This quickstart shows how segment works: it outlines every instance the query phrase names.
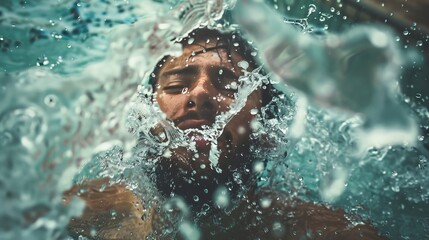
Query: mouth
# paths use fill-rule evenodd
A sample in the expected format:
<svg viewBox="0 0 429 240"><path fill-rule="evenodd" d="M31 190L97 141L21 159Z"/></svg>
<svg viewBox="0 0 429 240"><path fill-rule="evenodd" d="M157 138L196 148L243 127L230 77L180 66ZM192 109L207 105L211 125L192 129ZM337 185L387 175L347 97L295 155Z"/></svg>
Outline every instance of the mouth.
<svg viewBox="0 0 429 240"><path fill-rule="evenodd" d="M182 130L191 129L200 129L200 130L204 128L204 126L206 126L208 127L212 125L212 123L204 119L186 119L181 121L177 124L177 127Z"/></svg>

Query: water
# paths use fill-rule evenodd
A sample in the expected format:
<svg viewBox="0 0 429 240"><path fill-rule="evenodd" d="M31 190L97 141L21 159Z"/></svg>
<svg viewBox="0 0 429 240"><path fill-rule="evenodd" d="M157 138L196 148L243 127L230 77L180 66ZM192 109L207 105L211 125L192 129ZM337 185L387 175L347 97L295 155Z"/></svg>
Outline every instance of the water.
<svg viewBox="0 0 429 240"><path fill-rule="evenodd" d="M392 33L370 27L360 27L343 33L314 37L310 16L316 12L317 5L302 5L303 19L297 19L298 28L290 27L269 8L252 15L260 20L270 16L267 21L239 22L240 6L233 1L188 1L177 5L172 1L92 1L75 2L3 1L0 5L1 76L0 81L0 198L4 208L0 209L0 239L63 239L68 221L81 213L84 203L76 199L66 206L62 201L62 193L76 183L95 178L110 177L112 181L126 183L145 204L162 202L165 213L166 222L176 222L173 228L166 228L161 235L168 237L177 232L186 239L199 239L199 230L190 217L188 206L179 198L161 199L151 183L155 174L154 167L162 156L173 154L168 150L179 145L196 150L184 132L174 127L152 101L152 91L146 84L153 67L164 54L180 55L180 46L170 41L173 37L182 36L198 24L221 28L230 28L221 17L226 10L235 9L235 18L248 32L248 36L260 50L258 54L273 73L271 81L285 93L257 114L259 120L252 123L255 139L263 136L278 144L277 149L257 148L251 150L261 159L269 159L268 165L256 162L251 170L258 173L258 185L285 191L304 200L329 203L370 220L383 233L393 239L420 239L429 235L428 152L424 145L429 137L418 131L416 121L427 133L429 115L428 111L401 94L396 84L400 77L399 70L407 58L393 42ZM247 73L239 80L236 104L227 112L217 117L214 128L197 130L211 141L210 164L204 167L220 172L216 142L226 124L243 106L243 101L252 90L271 80L257 69ZM218 189L215 201L218 207L228 212L234 209L234 200L225 186ZM357 63L346 74L333 71L341 60L338 56L356 56ZM285 39L296 45L281 54L273 56L269 49ZM305 59L288 68L294 71L281 72L285 56L302 55ZM333 54L327 56L326 49L333 49L323 39L338 41ZM271 231L280 235L284 230L280 224L274 224ZM268 109L276 109L277 117L267 120ZM375 98L354 94L365 90L380 98ZM340 83L339 79L363 83L358 86ZM350 45L366 49L349 53ZM269 199L262 199L261 206L270 206ZM241 186L240 175L235 175L234 182ZM365 59L365 51L371 52L373 57ZM243 62L239 64L245 71L249 63ZM229 223L214 223L219 227L226 227ZM363 68L368 70L368 76L358 71ZM149 162L140 160L150 154ZM304 35L297 34L297 30L304 30ZM309 65L315 67L314 71L307 70ZM273 27L279 35L272 35ZM350 102L338 101L346 97ZM390 53L387 58L376 58ZM368 69L368 65L381 68ZM261 23L265 28L256 28Z"/></svg>

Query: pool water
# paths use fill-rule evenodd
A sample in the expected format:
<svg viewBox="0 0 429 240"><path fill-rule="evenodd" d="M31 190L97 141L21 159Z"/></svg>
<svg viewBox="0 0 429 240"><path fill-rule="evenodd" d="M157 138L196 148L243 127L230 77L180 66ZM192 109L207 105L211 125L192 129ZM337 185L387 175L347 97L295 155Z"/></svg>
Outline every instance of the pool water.
<svg viewBox="0 0 429 240"><path fill-rule="evenodd" d="M270 79L257 70L244 74L236 99L244 99L265 81L271 81L284 95L274 99L279 109L277 118L267 121L262 113L256 113L261 121L254 123L255 137L267 134L278 142L276 150L254 149L256 154L267 161L267 167L259 169L258 185L286 191L303 200L326 203L371 221L380 232L392 239L424 239L429 237L429 185L428 146L429 112L418 101L429 96L410 97L401 93L398 82L403 76L400 70L411 62L416 69L422 57L411 50L404 51L389 30L366 26L335 33L326 24L326 18L344 21L330 13L319 12L317 4L303 4L295 11L289 10L276 18L276 7L257 8L254 21L247 21L239 15L254 10L230 1L193 1L192 11L184 10L189 2L96 0L80 1L7 1L0 2L0 201L4 207L0 208L0 239L65 239L68 221L82 212L85 204L75 198L67 207L62 202L62 193L74 184L93 178L110 177L112 181L125 183L148 204L156 194L149 182L156 159L141 163L138 156L145 156L154 149L161 154L176 146L193 147L183 134L163 119L163 113L150 102L152 92L146 82L154 66L164 54L179 54L181 48L169 40L187 32L198 24L223 28L233 19L248 31L248 36L259 50L262 62L273 74ZM215 139L230 118L242 108L240 100L230 110L217 119L215 128L201 131L202 135ZM305 58L291 66L269 49L285 40L295 48L286 48L290 57L304 53ZM345 74L334 70L345 61L340 56L352 57L355 61ZM154 136L150 130L160 122L166 136ZM217 168L217 155L215 143L210 157L211 167ZM284 22L282 16L287 14L297 18ZM368 92L377 98L360 95L354 92ZM187 233L199 232L191 226ZM335 41L339 42L334 46L325 43ZM324 54L333 48L335 54ZM309 65L318 67L309 70Z"/></svg>

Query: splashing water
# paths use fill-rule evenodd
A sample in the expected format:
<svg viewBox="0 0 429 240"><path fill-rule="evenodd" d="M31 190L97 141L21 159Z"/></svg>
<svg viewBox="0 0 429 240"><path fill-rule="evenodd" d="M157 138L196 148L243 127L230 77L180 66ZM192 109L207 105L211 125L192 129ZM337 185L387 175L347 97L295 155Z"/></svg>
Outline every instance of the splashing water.
<svg viewBox="0 0 429 240"><path fill-rule="evenodd" d="M358 137L361 151L375 145L379 147L396 144L414 144L418 133L416 123L395 100L395 81L399 78L398 69L400 69L400 55L393 39L387 32L370 28L356 28L342 35L329 35L323 39L319 39L303 34L296 34L296 30L287 24L282 24L283 19L265 5L250 1L240 5L236 13L238 21L247 30L258 46L264 53L264 59L267 65L286 85L276 84L280 88L291 86L303 91L307 97L320 104L362 114L365 122L365 127ZM309 14L315 11L315 6L311 5ZM250 19L245 17L250 13L256 17ZM277 26L281 26L282 30L280 32Z"/></svg>
<svg viewBox="0 0 429 240"><path fill-rule="evenodd" d="M0 201L5 206L0 211L0 239L56 239L64 237L69 219L83 212L83 203L74 198L67 206L62 203L62 193L76 183L95 178L110 177L113 182L124 182L148 205L160 200L149 174L158 158L171 153L170 149L181 146L196 151L192 142L185 136L191 131L197 132L211 141L210 167L219 171L216 141L231 118L240 111L250 93L267 81L277 84L283 92L257 114L257 121L252 123L253 138L264 136L278 144L276 149L256 148L252 150L259 160L253 167L258 174L258 186L269 186L306 200L330 203L370 220L393 239L397 236L417 239L427 233L428 220L426 207L429 201L427 150L417 143L417 130L411 115L427 126L428 111L419 107L405 108L397 102L397 90L393 82L397 79L401 58L389 32L367 27L361 27L342 34L328 35L321 39L299 34L270 9L259 7L251 23L239 19L243 6L231 1L185 1L175 6L166 3L127 1L93 1L44 3L27 1L3 1L0 6L2 57L0 83ZM148 76L163 55L181 55L181 46L169 40L179 39L198 25L224 30L222 15L233 8L239 22L254 41L267 67L271 69L276 77L262 75L258 69L244 74L239 80L235 103L229 111L217 117L213 128L181 131L173 125L153 102L153 90L147 87ZM190 217L186 204L180 198L165 199L163 207L166 213L173 212L177 215L166 215L166 222L176 222L176 227L165 229L163 236L173 236L177 233L186 239L199 239L199 231ZM234 202L222 186L215 199L220 209L229 209ZM273 224L273 231L280 234L283 226ZM297 93L284 86L283 82L302 91ZM332 108L345 110L349 115L332 112ZM146 162L144 156L155 153L155 157ZM270 199L263 199L261 205L270 206ZM270 118L267 112L276 112L276 118ZM309 15L317 9L310 6ZM366 74L359 72L363 68L367 69ZM285 41L289 46L278 45Z"/></svg>

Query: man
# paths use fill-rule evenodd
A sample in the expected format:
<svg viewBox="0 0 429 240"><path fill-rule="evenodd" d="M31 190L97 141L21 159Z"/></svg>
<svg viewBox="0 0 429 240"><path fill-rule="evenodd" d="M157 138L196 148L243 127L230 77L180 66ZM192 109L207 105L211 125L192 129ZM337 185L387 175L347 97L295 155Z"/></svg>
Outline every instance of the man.
<svg viewBox="0 0 429 240"><path fill-rule="evenodd" d="M183 51L180 56L166 56L159 63L153 73L150 82L154 88L153 102L191 144L172 148L156 157L153 153L140 161L149 161L157 157L154 173L156 177L154 183L162 199L156 204L142 207L142 201L123 185L114 185L106 187L108 179L94 180L75 187L66 193L66 201L76 194L87 203L83 216L72 220L69 227L71 234L75 236L81 235L101 239L140 239L150 236L156 239L178 239L185 238L191 233L200 234L202 239L382 239L373 228L362 222L349 220L343 210L333 210L321 205L307 203L291 198L289 193L275 191L269 188L261 188L256 186L255 164L261 164L255 153L265 147L277 147L263 134L256 134L257 113L265 113L266 117L275 117L273 112L265 112L265 108L276 93L267 82L262 82L242 97L237 91L246 83L240 82L240 76L259 70L250 45L236 33L221 33L215 30L197 29L180 41ZM196 226L197 231L189 231L183 223ZM152 129L155 135L165 132L165 128ZM256 80L248 77L248 83Z"/></svg>

